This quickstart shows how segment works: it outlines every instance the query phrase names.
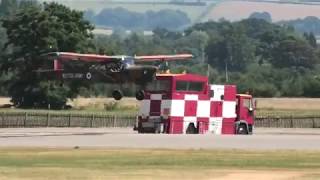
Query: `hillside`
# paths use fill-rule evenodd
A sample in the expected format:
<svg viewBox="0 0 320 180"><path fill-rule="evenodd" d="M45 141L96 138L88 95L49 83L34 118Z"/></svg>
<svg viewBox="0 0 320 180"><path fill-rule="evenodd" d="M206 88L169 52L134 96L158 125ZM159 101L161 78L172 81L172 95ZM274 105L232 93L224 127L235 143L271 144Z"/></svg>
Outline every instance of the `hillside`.
<svg viewBox="0 0 320 180"><path fill-rule="evenodd" d="M159 0L155 1L153 0L135 1L136 0L130 1L126 1L94 0L90 1L86 0L55 0L55 1L78 10L82 10L83 11L88 10L92 10L96 13L98 13L102 10L106 8L115 8L120 7L125 8L131 11L143 13L149 10L155 11L159 11L165 9L180 10L186 13L190 19L192 23L197 22L206 12L212 6L210 5L218 1L209 1L206 6L194 6L186 5L168 4L169 0ZM49 0L39 0L40 2L47 1L51 1Z"/></svg>
<svg viewBox="0 0 320 180"><path fill-rule="evenodd" d="M211 12L203 19L203 21L212 20L218 20L222 18L229 20L234 21L240 20L248 17L254 12L268 12L271 14L273 22L279 21L296 19L305 17L310 16L320 17L320 5L301 4L287 3L256 2L242 1L223 1L218 4L212 8Z"/></svg>
<svg viewBox="0 0 320 180"><path fill-rule="evenodd" d="M180 10L186 13L190 19L192 23L208 21L209 20L218 20L222 18L233 21L241 20L250 16L254 12L269 12L272 16L273 21L291 20L311 16L320 17L320 4L315 1L281 1L272 0L272 2L267 0L261 1L250 0L244 1L233 1L211 0L213 1L206 0L207 6L195 6L185 5L169 4L170 0L119 0L53 0L78 10L92 10L97 13L106 8L113 8L122 7L134 12L138 12L143 13L149 10L158 11L165 9ZM40 2L47 1L54 1L52 0L39 0Z"/></svg>

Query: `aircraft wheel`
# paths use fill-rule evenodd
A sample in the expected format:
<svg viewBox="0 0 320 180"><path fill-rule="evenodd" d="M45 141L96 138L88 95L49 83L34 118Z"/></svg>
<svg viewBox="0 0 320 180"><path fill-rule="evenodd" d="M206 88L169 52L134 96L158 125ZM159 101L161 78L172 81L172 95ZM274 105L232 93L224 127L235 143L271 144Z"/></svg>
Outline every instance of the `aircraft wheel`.
<svg viewBox="0 0 320 180"><path fill-rule="evenodd" d="M136 99L140 101L144 99L145 95L144 91L142 90L140 90L136 92Z"/></svg>
<svg viewBox="0 0 320 180"><path fill-rule="evenodd" d="M121 100L123 96L123 93L119 90L114 90L112 94L113 98L116 100Z"/></svg>
<svg viewBox="0 0 320 180"><path fill-rule="evenodd" d="M155 132L153 133L157 134L160 134L161 132L161 124L157 124L155 127Z"/></svg>
<svg viewBox="0 0 320 180"><path fill-rule="evenodd" d="M195 123L190 123L186 131L186 134L197 134L197 129L194 124Z"/></svg>

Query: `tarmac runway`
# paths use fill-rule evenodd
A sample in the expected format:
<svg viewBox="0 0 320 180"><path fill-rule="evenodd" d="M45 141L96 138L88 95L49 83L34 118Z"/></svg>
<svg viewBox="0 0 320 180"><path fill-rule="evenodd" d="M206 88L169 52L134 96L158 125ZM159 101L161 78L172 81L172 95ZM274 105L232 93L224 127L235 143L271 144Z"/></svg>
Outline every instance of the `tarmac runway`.
<svg viewBox="0 0 320 180"><path fill-rule="evenodd" d="M150 149L154 148L171 149L234 149L257 150L284 150L288 149L301 150L320 150L320 129L277 129L279 128L265 129L259 128L255 129L254 135L243 136L239 135L214 135L210 134L198 135L178 135L156 134L138 134L130 128L55 128L10 128L6 129L0 129L0 148L13 148L22 147L31 148L35 147L48 148L130 148L146 148Z"/></svg>

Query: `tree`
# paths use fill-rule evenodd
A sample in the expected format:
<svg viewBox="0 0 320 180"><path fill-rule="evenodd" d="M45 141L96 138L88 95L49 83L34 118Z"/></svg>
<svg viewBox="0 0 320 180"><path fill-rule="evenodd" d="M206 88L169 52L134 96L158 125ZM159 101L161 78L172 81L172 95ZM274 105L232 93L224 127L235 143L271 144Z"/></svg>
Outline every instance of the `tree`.
<svg viewBox="0 0 320 180"><path fill-rule="evenodd" d="M6 42L6 35L4 27L3 29L1 22L0 25L0 63L4 57L4 53L5 54L3 50L5 42ZM7 95L7 87L5 83L7 80L7 75L4 74L0 72L0 85L1 83L0 92L0 96L4 96Z"/></svg>
<svg viewBox="0 0 320 180"><path fill-rule="evenodd" d="M320 79L318 75L316 74L309 73L308 75L304 77L304 96L311 97L320 97Z"/></svg>
<svg viewBox="0 0 320 180"><path fill-rule="evenodd" d="M270 14L271 13L265 12L260 12L262 13L258 12L255 12L250 15L249 19L261 19L265 21L270 23L272 22L272 18Z"/></svg>
<svg viewBox="0 0 320 180"><path fill-rule="evenodd" d="M158 27L172 29L180 29L191 23L189 18L188 18L187 14L183 12L178 10L174 10L166 9L155 12L150 10L144 13L130 11L124 8L119 7L114 9L110 8L104 9L96 15L90 10L86 13L86 18L90 20L94 23L101 26L105 26L115 28L119 28L119 27L132 30L140 29L147 30L152 30Z"/></svg>
<svg viewBox="0 0 320 180"><path fill-rule="evenodd" d="M65 104L68 97L72 97L77 93L78 85L60 86L61 83L56 81L48 81L40 76L35 76L33 71L37 67L42 65L43 60L39 59L39 54L55 51L63 51L84 52L93 51L90 47L90 42L92 35L93 26L87 21L83 19L83 13L78 11L72 10L62 5L55 3L44 3L42 6L34 4L21 10L12 17L8 17L3 20L3 25L7 30L8 41L5 46L5 48L13 47L12 52L8 54L6 59L1 61L1 70L8 72L14 72L15 74L11 80L9 95L11 95L13 103L20 107L46 107L50 104L52 108L61 108Z"/></svg>
<svg viewBox="0 0 320 180"><path fill-rule="evenodd" d="M5 30L2 26L2 24L0 24L0 59L3 52L3 50L6 40L6 35Z"/></svg>
<svg viewBox="0 0 320 180"><path fill-rule="evenodd" d="M101 36L99 35L95 36L94 41L95 47L98 49L96 50L98 54L115 55L122 54L126 54L123 51L121 39L117 34L114 34L110 36Z"/></svg>
<svg viewBox="0 0 320 180"><path fill-rule="evenodd" d="M130 55L134 55L145 54L147 49L147 45L146 44L147 42L145 38L142 34L134 33L133 33L125 39L124 42L126 44L125 51L126 52Z"/></svg>
<svg viewBox="0 0 320 180"><path fill-rule="evenodd" d="M315 36L312 32L308 33L305 32L303 35L305 38L309 43L312 47L316 48L317 46L317 41Z"/></svg>
<svg viewBox="0 0 320 180"><path fill-rule="evenodd" d="M291 26L295 28L297 32L300 32L301 34L307 32L305 33L309 33L311 32L317 35L319 35L320 33L320 19L317 17L312 16L308 16L303 19L298 19L289 21L285 21L279 22L279 24Z"/></svg>
<svg viewBox="0 0 320 180"><path fill-rule="evenodd" d="M18 9L18 5L17 0L4 0L0 1L0 17L2 16L6 16L10 14L11 14Z"/></svg>
<svg viewBox="0 0 320 180"><path fill-rule="evenodd" d="M185 37L187 37L189 41L189 43L194 50L195 48L197 52L192 53L193 55L197 55L199 58L200 62L205 63L205 49L207 46L209 41L209 37L207 33L203 31L193 31L192 33Z"/></svg>
<svg viewBox="0 0 320 180"><path fill-rule="evenodd" d="M216 67L221 70L227 69L233 71L243 71L247 65L253 62L254 58L255 46L251 39L248 38L245 33L243 25L235 25L228 22L225 22L224 26L217 36L210 40L206 50L208 57L208 61L212 66Z"/></svg>
<svg viewBox="0 0 320 180"><path fill-rule="evenodd" d="M318 64L318 57L316 56L316 52L314 48L307 42L303 39L301 39L293 37L287 37L287 38L280 41L277 47L273 48L272 53L273 58L270 59L270 61L274 66L278 68L291 67L297 68L300 67L312 69L317 62Z"/></svg>
<svg viewBox="0 0 320 180"><path fill-rule="evenodd" d="M165 28L160 28L158 27L153 30L153 36L156 36L162 39L170 39L175 40L181 38L183 36L181 32L173 31L169 31L169 30Z"/></svg>

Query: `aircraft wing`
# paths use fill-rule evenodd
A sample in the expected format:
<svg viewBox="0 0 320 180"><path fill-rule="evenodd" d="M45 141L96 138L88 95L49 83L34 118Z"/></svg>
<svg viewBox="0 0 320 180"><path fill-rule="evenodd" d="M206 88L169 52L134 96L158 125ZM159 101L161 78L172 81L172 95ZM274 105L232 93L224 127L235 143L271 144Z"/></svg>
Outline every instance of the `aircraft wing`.
<svg viewBox="0 0 320 180"><path fill-rule="evenodd" d="M160 55L144 56L135 56L135 62L139 63L140 62L149 62L162 61L166 61L183 60L189 60L194 56L191 54L179 54L175 55Z"/></svg>
<svg viewBox="0 0 320 180"><path fill-rule="evenodd" d="M81 62L85 64L88 64L88 66L93 63L97 63L101 64L118 62L122 60L120 57L108 56L104 55L90 54L84 54L69 52L49 52L51 53L42 54L41 57L47 60L51 61L47 63L44 63L42 67L34 72L46 73L64 71L67 69L79 70L79 66L77 66L77 63L72 63L75 62ZM50 64L52 60L53 64ZM81 65L82 67L85 65Z"/></svg>
<svg viewBox="0 0 320 180"><path fill-rule="evenodd" d="M45 54L44 54L41 56L46 57L49 59L67 61L75 61L92 62L116 62L121 60L122 59L117 57L111 56L102 55L92 54L84 54L68 52L53 52Z"/></svg>

